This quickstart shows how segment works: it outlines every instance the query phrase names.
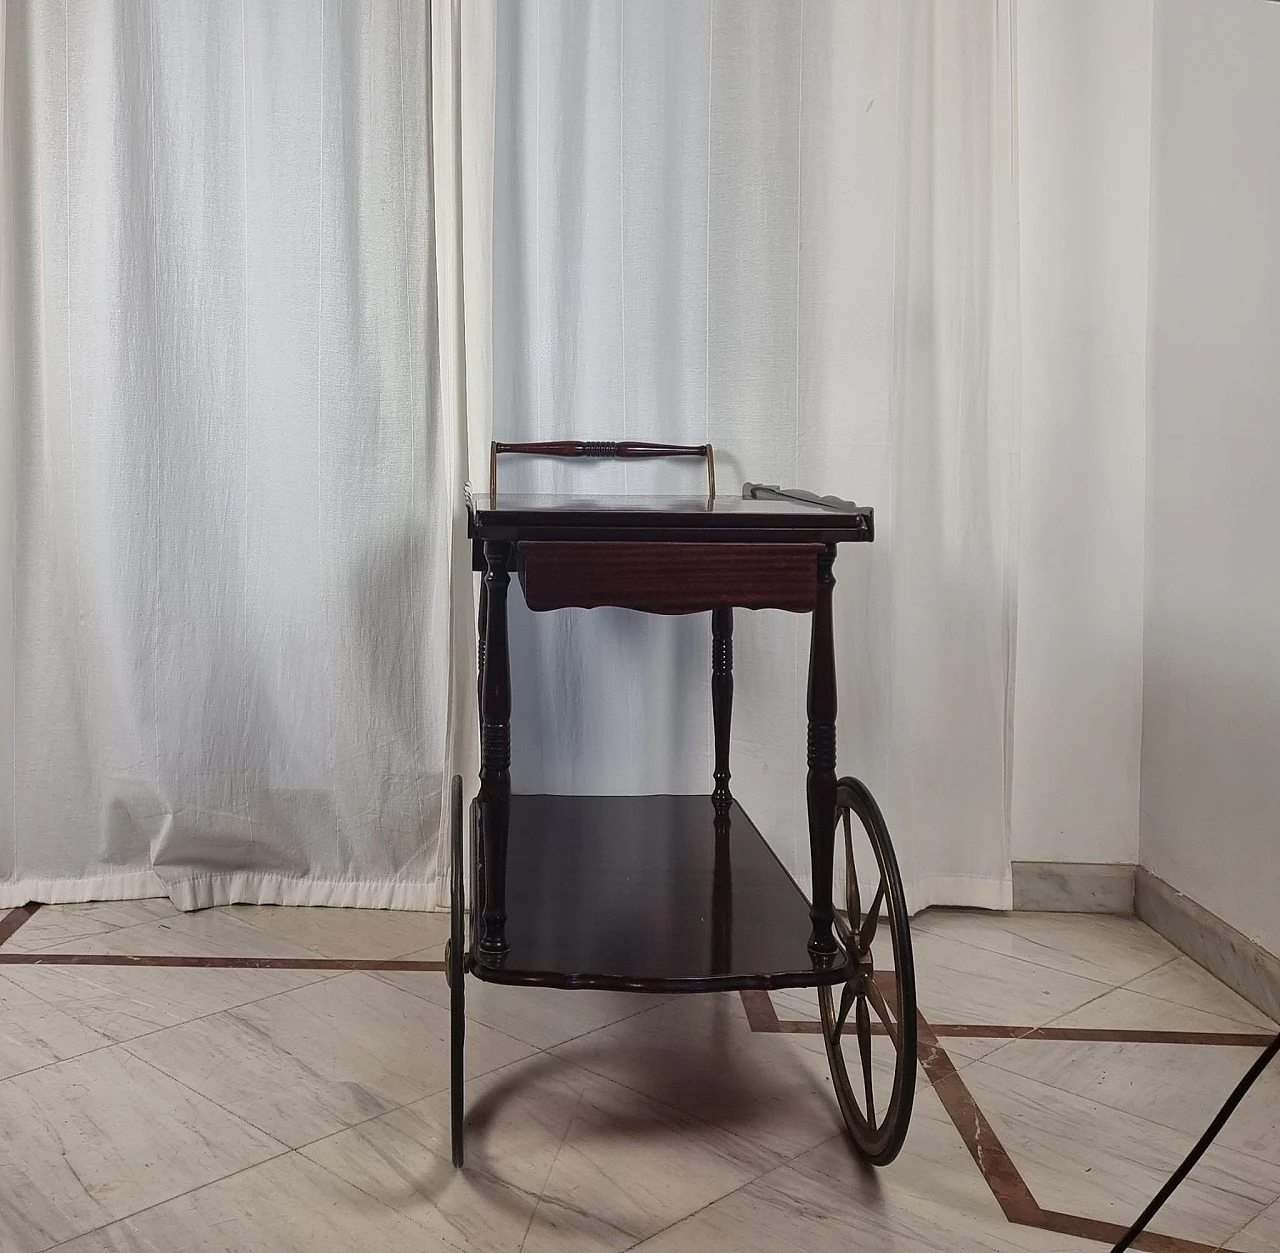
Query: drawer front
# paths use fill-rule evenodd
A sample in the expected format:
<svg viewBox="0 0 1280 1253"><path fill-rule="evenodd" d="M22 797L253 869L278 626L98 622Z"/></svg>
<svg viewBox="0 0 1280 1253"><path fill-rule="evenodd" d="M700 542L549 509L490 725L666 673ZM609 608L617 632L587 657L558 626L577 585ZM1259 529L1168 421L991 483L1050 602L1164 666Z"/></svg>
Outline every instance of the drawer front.
<svg viewBox="0 0 1280 1253"><path fill-rule="evenodd" d="M517 571L529 609L543 611L572 607L622 607L654 613L679 614L702 612L724 606L808 612L814 608L817 591L817 561L825 546L817 544L525 541L517 544Z"/></svg>

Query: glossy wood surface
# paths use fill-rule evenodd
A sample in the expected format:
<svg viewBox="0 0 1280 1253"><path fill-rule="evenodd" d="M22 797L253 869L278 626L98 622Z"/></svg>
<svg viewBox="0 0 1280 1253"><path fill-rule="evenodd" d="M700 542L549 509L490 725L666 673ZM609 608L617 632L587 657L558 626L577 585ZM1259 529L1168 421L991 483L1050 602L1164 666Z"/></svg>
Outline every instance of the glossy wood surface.
<svg viewBox="0 0 1280 1253"><path fill-rule="evenodd" d="M820 544L762 544L606 541L535 541L522 541L517 547L517 569L527 605L533 611L610 606L663 614L687 614L735 606L752 609L774 608L794 612L811 612L817 600L817 558L827 550Z"/></svg>
<svg viewBox="0 0 1280 1253"><path fill-rule="evenodd" d="M813 927L809 948L816 956L837 951L832 929L833 919L832 880L836 806L837 682L834 648L832 597L835 581L833 568L836 552L834 545L818 563L817 603L812 614L810 660L807 692L807 759L806 794L809 825L813 890L811 916Z"/></svg>
<svg viewBox="0 0 1280 1253"><path fill-rule="evenodd" d="M616 539L701 542L830 543L871 541L874 533L873 510L849 503L842 506L796 499L680 496L615 496L514 494L500 493L476 495L470 503L470 528L475 545L476 569L482 569L480 544L485 540L595 540Z"/></svg>
<svg viewBox="0 0 1280 1253"><path fill-rule="evenodd" d="M712 614L712 670L711 687L713 719L714 760L712 801L718 813L726 811L731 803L730 782L731 778L730 761L731 733L734 681L733 676L733 632L734 628L733 607L717 607Z"/></svg>
<svg viewBox="0 0 1280 1253"><path fill-rule="evenodd" d="M837 498L749 483L740 497L511 495L493 492L478 501L467 495L474 567L483 571L480 666L481 778L474 852L478 899L473 958L489 979L570 986L697 989L811 985L839 957L830 928L835 765L835 673L831 616L831 565L839 542L873 539L872 510ZM676 960L697 935L666 919L657 970L648 973L625 945L620 954L630 965L580 967L559 949L539 950L536 927L558 921L572 908L602 924L614 915L606 905L617 892L607 884L632 851L625 842L609 856L583 843L578 895L562 899L543 876L523 877L544 864L541 851L563 833L539 824L579 819L580 805L530 818L530 798L521 801L522 829L517 833L510 797L511 687L507 641L507 590L511 572L518 572L531 608L613 605L666 613L772 606L814 613L809 703L808 808L816 896L809 914L808 962L739 939L731 914L718 914L706 955L685 953L686 968ZM751 864L752 854L730 855L744 832L759 845L788 909L798 894L739 807L727 805L731 644L721 619L712 712L716 727L716 779L721 822L719 857L712 839L702 895L738 899L738 863ZM681 860L681 846L716 810L708 798L698 819L673 801L674 829L640 842L663 851L654 869L678 880L702 854ZM524 910L518 924L526 951L509 959L508 920ZM637 821L625 805L607 824L630 830ZM754 921L763 927L775 918L762 899L753 906ZM610 952L584 948L581 953L606 960Z"/></svg>
<svg viewBox="0 0 1280 1253"><path fill-rule="evenodd" d="M486 541L483 601L485 614L483 658L478 677L480 698L480 788L478 799L484 843L484 868L488 882L478 948L489 955L499 955L507 949L502 929L505 921L504 888L506 880L507 834L511 792L510 770L511 748L511 696L506 601L509 582L510 544Z"/></svg>
<svg viewBox="0 0 1280 1253"><path fill-rule="evenodd" d="M736 801L718 818L710 796L576 797L541 795L511 797L506 890L506 955L496 960L479 949L472 969L479 978L491 982L654 991L697 991L798 986L843 982L850 973L840 956L831 966L811 958L809 904Z"/></svg>

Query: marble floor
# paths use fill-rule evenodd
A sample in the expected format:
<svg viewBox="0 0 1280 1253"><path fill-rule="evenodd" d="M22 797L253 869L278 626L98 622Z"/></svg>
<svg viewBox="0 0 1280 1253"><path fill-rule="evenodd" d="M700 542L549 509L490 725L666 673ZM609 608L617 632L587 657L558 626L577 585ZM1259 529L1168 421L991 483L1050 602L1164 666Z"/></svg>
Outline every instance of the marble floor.
<svg viewBox="0 0 1280 1253"><path fill-rule="evenodd" d="M859 1165L842 1133L811 993L665 997L498 988L468 980L467 1168L449 1164L447 992L441 970L445 916L340 910L232 907L182 916L161 900L17 910L0 917L0 1242L2 1253L349 1253L356 1250L485 1250L810 1251L1104 1251L1174 1168L1276 1026L1135 919L932 910L913 921L923 1053L911 1130L899 1160L879 1172ZM1280 1068L1265 1074L1141 1246L1164 1253L1271 1253L1280 1247Z"/></svg>

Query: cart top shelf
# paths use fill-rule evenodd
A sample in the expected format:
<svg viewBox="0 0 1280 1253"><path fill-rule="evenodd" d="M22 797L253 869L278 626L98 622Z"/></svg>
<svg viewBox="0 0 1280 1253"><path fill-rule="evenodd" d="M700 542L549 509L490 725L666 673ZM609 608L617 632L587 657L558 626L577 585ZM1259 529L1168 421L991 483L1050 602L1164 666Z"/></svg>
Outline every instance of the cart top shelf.
<svg viewBox="0 0 1280 1253"><path fill-rule="evenodd" d="M747 483L743 496L614 495L610 496L495 493L479 493L469 500L472 536L479 540L510 540L522 538L591 539L643 538L710 541L793 542L800 540L835 543L873 539L873 509L846 501Z"/></svg>

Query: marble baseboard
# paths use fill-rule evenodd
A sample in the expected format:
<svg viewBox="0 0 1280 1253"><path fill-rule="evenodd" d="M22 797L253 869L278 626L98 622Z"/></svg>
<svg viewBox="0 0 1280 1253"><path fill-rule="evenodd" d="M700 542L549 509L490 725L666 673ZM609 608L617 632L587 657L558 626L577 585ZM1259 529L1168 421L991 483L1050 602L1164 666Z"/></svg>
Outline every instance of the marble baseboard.
<svg viewBox="0 0 1280 1253"><path fill-rule="evenodd" d="M1020 911L1092 913L1130 915L1134 912L1135 865L1129 864L1110 864L1014 861L1012 865L1013 910Z"/></svg>
<svg viewBox="0 0 1280 1253"><path fill-rule="evenodd" d="M1273 1020L1280 1020L1280 958L1260 946L1196 902L1140 866L1135 876L1135 910L1141 920Z"/></svg>

